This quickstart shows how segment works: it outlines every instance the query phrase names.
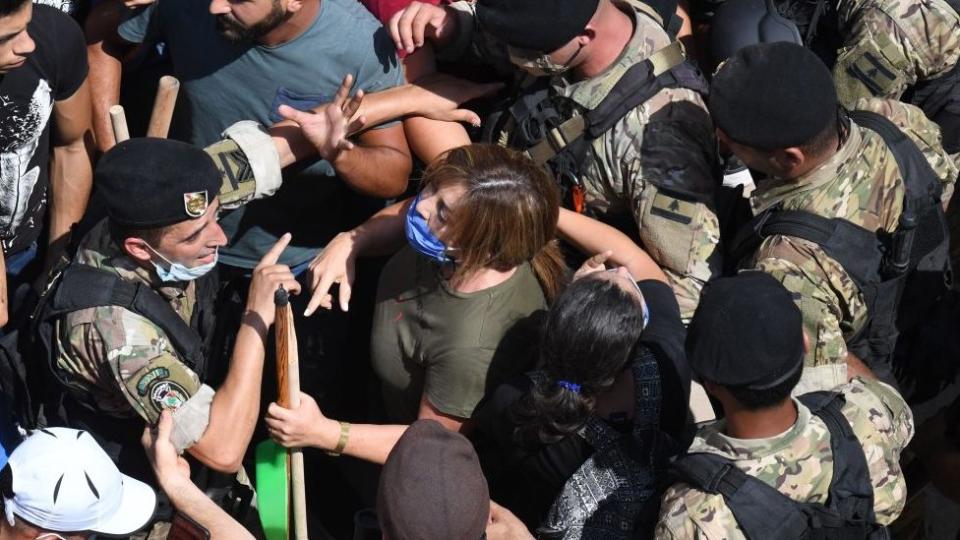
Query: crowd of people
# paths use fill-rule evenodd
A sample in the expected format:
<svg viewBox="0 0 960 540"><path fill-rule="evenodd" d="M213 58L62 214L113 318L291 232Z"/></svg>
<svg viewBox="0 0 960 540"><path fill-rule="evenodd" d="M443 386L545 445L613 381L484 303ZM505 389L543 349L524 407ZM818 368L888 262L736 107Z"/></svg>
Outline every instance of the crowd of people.
<svg viewBox="0 0 960 540"><path fill-rule="evenodd" d="M960 222L955 183L960 173L960 2L947 0L0 0L0 482L0 539L158 538L267 538L258 503L279 496L258 483L255 446L266 440L304 452L309 535L315 538L459 539L698 538L960 538L960 287L952 281ZM292 295L302 391L295 407L278 395L274 328L280 289ZM180 81L168 137L145 136L160 75Z"/></svg>

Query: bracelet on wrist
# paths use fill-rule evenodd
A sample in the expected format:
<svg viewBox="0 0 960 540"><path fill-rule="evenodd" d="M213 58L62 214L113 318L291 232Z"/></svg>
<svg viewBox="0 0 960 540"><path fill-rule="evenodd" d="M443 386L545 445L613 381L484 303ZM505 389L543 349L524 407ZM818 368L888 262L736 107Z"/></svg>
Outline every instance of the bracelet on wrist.
<svg viewBox="0 0 960 540"><path fill-rule="evenodd" d="M339 457L345 448L349 438L351 424L349 422L339 421L340 429L340 436L336 446L332 451L328 451L327 454L333 457Z"/></svg>

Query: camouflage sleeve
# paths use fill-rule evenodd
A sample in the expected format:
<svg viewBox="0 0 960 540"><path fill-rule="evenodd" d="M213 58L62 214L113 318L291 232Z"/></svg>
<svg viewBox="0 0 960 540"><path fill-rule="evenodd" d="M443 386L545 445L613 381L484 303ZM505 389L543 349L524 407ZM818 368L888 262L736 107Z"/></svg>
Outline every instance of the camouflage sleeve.
<svg viewBox="0 0 960 540"><path fill-rule="evenodd" d="M956 30L960 18L947 5L936 0L889 0L866 6L858 2L848 2L849 6L841 9L841 18L847 21L844 28L845 44L841 49L834 70L834 77L841 103L850 107L858 98L870 96L897 98L920 78L932 78L953 67L960 59L960 34Z"/></svg>
<svg viewBox="0 0 960 540"><path fill-rule="evenodd" d="M694 539L705 539L728 540L744 538L734 517L723 501L722 496L709 494L694 490L685 484L679 483L668 488L661 501L660 512L654 536L658 540L662 538L683 540Z"/></svg>
<svg viewBox="0 0 960 540"><path fill-rule="evenodd" d="M775 236L764 240L752 267L772 275L792 294L802 314L804 330L810 342L810 348L804 359L804 372L800 383L795 391L795 395L818 390L828 390L846 382L846 361L847 349L843 333L864 324L866 308L859 290L839 264L830 258L816 245L799 239L781 236Z"/></svg>
<svg viewBox="0 0 960 540"><path fill-rule="evenodd" d="M158 421L161 410L173 408L176 424L174 444L181 450L194 444L209 423L209 407L197 407L193 398L209 403L213 391L201 383L197 375L182 362L164 332L144 317L122 308L97 308L98 316L85 330L84 348L105 359L105 363L130 407L148 423L152 424Z"/></svg>
<svg viewBox="0 0 960 540"><path fill-rule="evenodd" d="M613 176L621 176L622 189L633 211L643 246L668 275L678 299L684 324L688 323L697 305L703 284L720 272L719 224L713 199L718 169L712 125L697 97L690 90L664 92L649 100L638 114L647 115L646 107L656 108L660 99L678 99L660 107L646 119L639 118L632 121L629 114L622 132L612 134L614 146L620 146L606 159L620 169ZM624 137L632 131L636 131L633 137Z"/></svg>
<svg viewBox="0 0 960 540"><path fill-rule="evenodd" d="M900 466L900 454L913 437L915 424L909 407L900 395L891 387L877 380L868 380L858 377L840 388L846 400L843 412L863 448L874 489L874 505L877 521L885 526L895 520L903 510L907 492L906 481Z"/></svg>
<svg viewBox="0 0 960 540"><path fill-rule="evenodd" d="M278 153L272 138L260 124L250 121L241 121L230 126L221 135L226 138L204 148L220 171L222 182L219 195L221 206L225 209L233 209L253 200L269 196L278 190L282 182Z"/></svg>
<svg viewBox="0 0 960 540"><path fill-rule="evenodd" d="M955 182L960 171L954 157L949 154L943 149L941 131L939 126L927 118L921 109L915 106L891 99L869 98L862 98L857 100L854 106L857 109L873 111L882 115L894 122L900 128L916 143L939 178L944 185L944 191L941 198L944 203L948 203L952 195Z"/></svg>

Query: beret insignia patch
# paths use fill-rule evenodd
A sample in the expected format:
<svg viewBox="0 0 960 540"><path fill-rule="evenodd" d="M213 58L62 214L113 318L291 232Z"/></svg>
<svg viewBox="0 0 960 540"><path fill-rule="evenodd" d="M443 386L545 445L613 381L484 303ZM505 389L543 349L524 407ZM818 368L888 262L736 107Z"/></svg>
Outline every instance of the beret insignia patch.
<svg viewBox="0 0 960 540"><path fill-rule="evenodd" d="M195 218L201 217L206 211L208 204L208 199L207 190L188 193L183 194L185 210L188 216Z"/></svg>

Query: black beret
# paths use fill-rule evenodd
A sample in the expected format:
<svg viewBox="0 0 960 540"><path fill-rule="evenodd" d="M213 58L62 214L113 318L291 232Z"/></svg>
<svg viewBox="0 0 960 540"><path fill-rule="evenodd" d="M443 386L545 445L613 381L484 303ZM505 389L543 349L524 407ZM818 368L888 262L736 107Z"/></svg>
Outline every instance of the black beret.
<svg viewBox="0 0 960 540"><path fill-rule="evenodd" d="M96 189L105 202L109 218L118 225L138 229L157 228L200 217L219 192L221 181L219 172L209 155L201 149L183 142L154 138L136 138L119 143L101 157L94 172Z"/></svg>
<svg viewBox="0 0 960 540"><path fill-rule="evenodd" d="M511 46L547 53L555 51L582 32L597 10L599 0L477 0L476 13L480 24L484 30L503 42Z"/></svg>
<svg viewBox="0 0 960 540"><path fill-rule="evenodd" d="M831 73L817 56L800 45L784 42L753 44L741 49L719 66L713 77L708 101L709 111L716 125L734 142L762 150L773 150L805 145L825 129L837 114L838 100Z"/></svg>
<svg viewBox="0 0 960 540"><path fill-rule="evenodd" d="M770 388L779 384L801 369L804 354L802 316L791 295L776 278L759 271L746 271L732 277L718 279L709 283L702 292L700 302L689 326L686 347L691 369L702 380L722 385L758 389Z"/></svg>
<svg viewBox="0 0 960 540"><path fill-rule="evenodd" d="M377 513L384 537L393 540L436 539L480 539L484 534L490 510L490 501L488 487L477 456L472 445L464 436L446 429L434 420L418 420L409 426L391 451L382 469L377 496Z"/></svg>

